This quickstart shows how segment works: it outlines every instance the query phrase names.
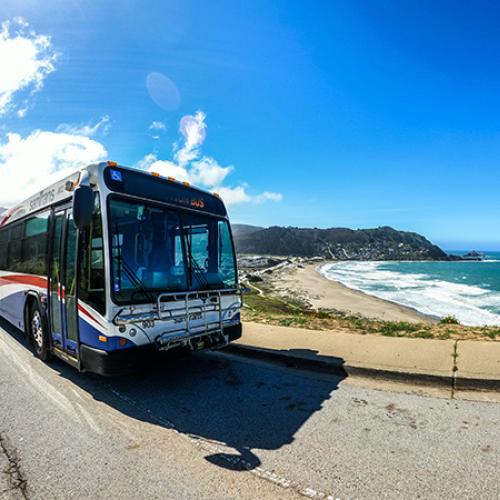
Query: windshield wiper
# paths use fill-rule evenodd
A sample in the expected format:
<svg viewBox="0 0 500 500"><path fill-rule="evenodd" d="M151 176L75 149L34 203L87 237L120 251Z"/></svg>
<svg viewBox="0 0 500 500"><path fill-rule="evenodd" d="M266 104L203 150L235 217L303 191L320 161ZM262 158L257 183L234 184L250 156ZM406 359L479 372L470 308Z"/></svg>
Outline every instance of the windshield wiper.
<svg viewBox="0 0 500 500"><path fill-rule="evenodd" d="M128 265L126 261L122 260L123 267L126 273L132 281L135 286L152 302L155 302L155 297L151 291L145 286L143 282L132 269L130 265Z"/></svg>
<svg viewBox="0 0 500 500"><path fill-rule="evenodd" d="M197 262L191 254L190 256L190 265L192 274L197 278L199 282L202 287L207 288L209 287L209 282L205 275L205 271L204 270Z"/></svg>
<svg viewBox="0 0 500 500"><path fill-rule="evenodd" d="M183 231L187 249L188 251L188 257L190 274L196 277L199 283L202 288L208 288L209 283L205 275L204 271L193 256L192 251L191 243L189 239L188 235L183 227Z"/></svg>

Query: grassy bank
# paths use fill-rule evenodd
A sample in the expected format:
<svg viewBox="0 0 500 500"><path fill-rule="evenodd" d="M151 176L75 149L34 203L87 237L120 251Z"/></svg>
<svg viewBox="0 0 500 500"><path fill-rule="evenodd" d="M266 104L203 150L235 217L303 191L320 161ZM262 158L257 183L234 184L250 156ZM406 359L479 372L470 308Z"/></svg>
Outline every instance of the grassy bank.
<svg viewBox="0 0 500 500"><path fill-rule="evenodd" d="M483 340L495 340L500 341L500 327L469 327L458 324L453 318L445 318L441 323L433 325L404 322L373 320L357 316L350 316L334 310L313 310L292 298L287 299L274 295L271 289L259 283L259 289L253 284L250 293L244 296L243 320L276 325L297 327L318 330L331 330L361 334L372 334L396 337L468 340L478 339Z"/></svg>

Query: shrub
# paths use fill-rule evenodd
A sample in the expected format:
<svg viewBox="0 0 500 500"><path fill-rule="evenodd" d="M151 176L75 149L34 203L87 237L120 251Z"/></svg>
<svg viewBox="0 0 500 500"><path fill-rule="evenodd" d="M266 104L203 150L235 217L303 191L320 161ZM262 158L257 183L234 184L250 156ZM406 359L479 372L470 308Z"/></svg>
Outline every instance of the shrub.
<svg viewBox="0 0 500 500"><path fill-rule="evenodd" d="M414 336L415 338L430 339L434 337L432 332L428 330L421 330L417 332L415 332Z"/></svg>
<svg viewBox="0 0 500 500"><path fill-rule="evenodd" d="M419 330L421 326L411 323L402 321L396 322L390 322L388 321L383 324L379 330L382 335L393 336L400 332L415 332Z"/></svg>
<svg viewBox="0 0 500 500"><path fill-rule="evenodd" d="M456 324L456 325L460 324L460 323L457 318L453 315L448 315L441 318L440 323L441 324Z"/></svg>
<svg viewBox="0 0 500 500"><path fill-rule="evenodd" d="M486 333L487 336L495 341L497 336L500 336L500 329L496 330L491 330Z"/></svg>

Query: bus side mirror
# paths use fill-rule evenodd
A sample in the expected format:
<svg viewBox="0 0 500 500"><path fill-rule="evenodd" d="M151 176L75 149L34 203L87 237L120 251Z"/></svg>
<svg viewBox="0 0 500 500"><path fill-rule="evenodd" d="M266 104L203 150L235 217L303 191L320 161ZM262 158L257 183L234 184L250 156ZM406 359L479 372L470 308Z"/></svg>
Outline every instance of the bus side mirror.
<svg viewBox="0 0 500 500"><path fill-rule="evenodd" d="M90 225L92 217L94 204L94 193L91 187L83 185L80 185L73 193L73 219L75 224L78 229L82 230Z"/></svg>

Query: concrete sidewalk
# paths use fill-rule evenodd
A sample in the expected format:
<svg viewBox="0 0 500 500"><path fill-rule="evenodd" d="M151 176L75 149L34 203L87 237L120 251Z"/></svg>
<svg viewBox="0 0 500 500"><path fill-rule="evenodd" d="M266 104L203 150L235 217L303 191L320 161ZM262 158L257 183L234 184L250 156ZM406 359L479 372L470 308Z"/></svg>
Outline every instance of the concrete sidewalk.
<svg viewBox="0 0 500 500"><path fill-rule="evenodd" d="M445 385L456 390L491 390L500 391L500 342L486 341L466 341L399 338L370 335L362 335L266 325L254 323L244 323L243 337L232 345L233 351L243 354L279 358L286 362L316 367L343 374L376 377L434 385Z"/></svg>

